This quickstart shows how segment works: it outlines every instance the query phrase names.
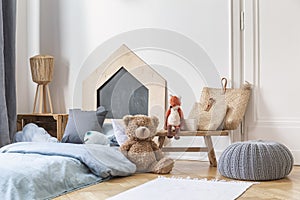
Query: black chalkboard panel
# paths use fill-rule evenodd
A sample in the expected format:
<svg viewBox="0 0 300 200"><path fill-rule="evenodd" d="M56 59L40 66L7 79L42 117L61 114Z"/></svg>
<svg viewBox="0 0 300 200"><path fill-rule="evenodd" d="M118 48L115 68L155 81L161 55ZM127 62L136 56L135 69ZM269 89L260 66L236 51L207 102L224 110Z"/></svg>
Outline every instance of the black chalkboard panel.
<svg viewBox="0 0 300 200"><path fill-rule="evenodd" d="M148 105L149 93L147 88L143 85L122 66L116 73L97 90L97 106L104 106L108 112L105 118L114 118L116 119L123 118L124 115L131 114L131 115L140 114L148 115Z"/></svg>

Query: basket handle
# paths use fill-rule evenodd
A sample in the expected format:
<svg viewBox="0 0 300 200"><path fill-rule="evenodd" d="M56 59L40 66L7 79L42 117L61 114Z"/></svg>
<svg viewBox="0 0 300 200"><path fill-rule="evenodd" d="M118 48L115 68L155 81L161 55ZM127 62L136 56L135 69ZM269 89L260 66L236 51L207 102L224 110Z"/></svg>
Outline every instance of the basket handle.
<svg viewBox="0 0 300 200"><path fill-rule="evenodd" d="M223 77L221 80L221 83L224 94L225 94L227 85L227 79Z"/></svg>

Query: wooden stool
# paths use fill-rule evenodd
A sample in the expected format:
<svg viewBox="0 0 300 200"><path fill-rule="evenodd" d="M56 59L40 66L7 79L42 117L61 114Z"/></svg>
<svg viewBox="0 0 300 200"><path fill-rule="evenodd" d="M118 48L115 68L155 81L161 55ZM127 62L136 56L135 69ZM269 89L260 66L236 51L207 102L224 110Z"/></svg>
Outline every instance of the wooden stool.
<svg viewBox="0 0 300 200"><path fill-rule="evenodd" d="M51 101L50 92L48 84L52 81L53 75L54 59L52 56L46 55L37 55L35 56L30 58L31 71L32 75L32 80L36 83L38 84L37 87L35 95L33 113L36 113L36 109L37 99L39 95L39 109L38 113L48 113L47 108L47 97L45 96L48 96L48 100L50 109L50 113L53 113L52 103Z"/></svg>
<svg viewBox="0 0 300 200"><path fill-rule="evenodd" d="M165 147L163 146L166 135L167 137L167 132L166 130L162 130L157 132L156 136L158 136L159 148L160 148L165 152L206 152L208 153L208 157L210 164L210 166L215 167L217 167L217 162L215 154L214 147L212 141L211 136L226 136L230 135L228 130L213 131L180 131L179 136L181 137L185 137L185 136L189 137L194 136L202 136L204 137L205 145L204 147L187 147L189 146L183 147Z"/></svg>

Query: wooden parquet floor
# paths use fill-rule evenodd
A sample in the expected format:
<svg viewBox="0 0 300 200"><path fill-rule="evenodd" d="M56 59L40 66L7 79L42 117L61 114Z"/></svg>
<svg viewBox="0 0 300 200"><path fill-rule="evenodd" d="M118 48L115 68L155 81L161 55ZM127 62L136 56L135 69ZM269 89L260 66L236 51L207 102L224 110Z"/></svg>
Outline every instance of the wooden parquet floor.
<svg viewBox="0 0 300 200"><path fill-rule="evenodd" d="M67 194L54 199L57 200L102 200L144 183L150 180L157 178L158 174L144 173L137 174L127 177L116 178L85 188ZM248 189L239 199L256 200L260 199L267 200L300 200L300 166L295 166L289 176L280 180L259 182ZM172 173L165 176L170 177L174 176L179 177L187 177L203 179L203 178L214 179L231 180L220 175L215 167L210 167L208 162L188 161L176 160Z"/></svg>

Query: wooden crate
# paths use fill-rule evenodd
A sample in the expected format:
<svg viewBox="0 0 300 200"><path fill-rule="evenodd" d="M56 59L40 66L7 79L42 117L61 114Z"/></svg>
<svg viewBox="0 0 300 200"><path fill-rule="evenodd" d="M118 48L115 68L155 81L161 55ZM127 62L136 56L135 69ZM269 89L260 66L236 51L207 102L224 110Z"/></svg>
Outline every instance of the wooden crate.
<svg viewBox="0 0 300 200"><path fill-rule="evenodd" d="M26 124L30 123L34 123L40 127L43 127L51 136L55 137L60 141L62 138L68 119L68 114L18 114L17 117L17 131L21 131Z"/></svg>

